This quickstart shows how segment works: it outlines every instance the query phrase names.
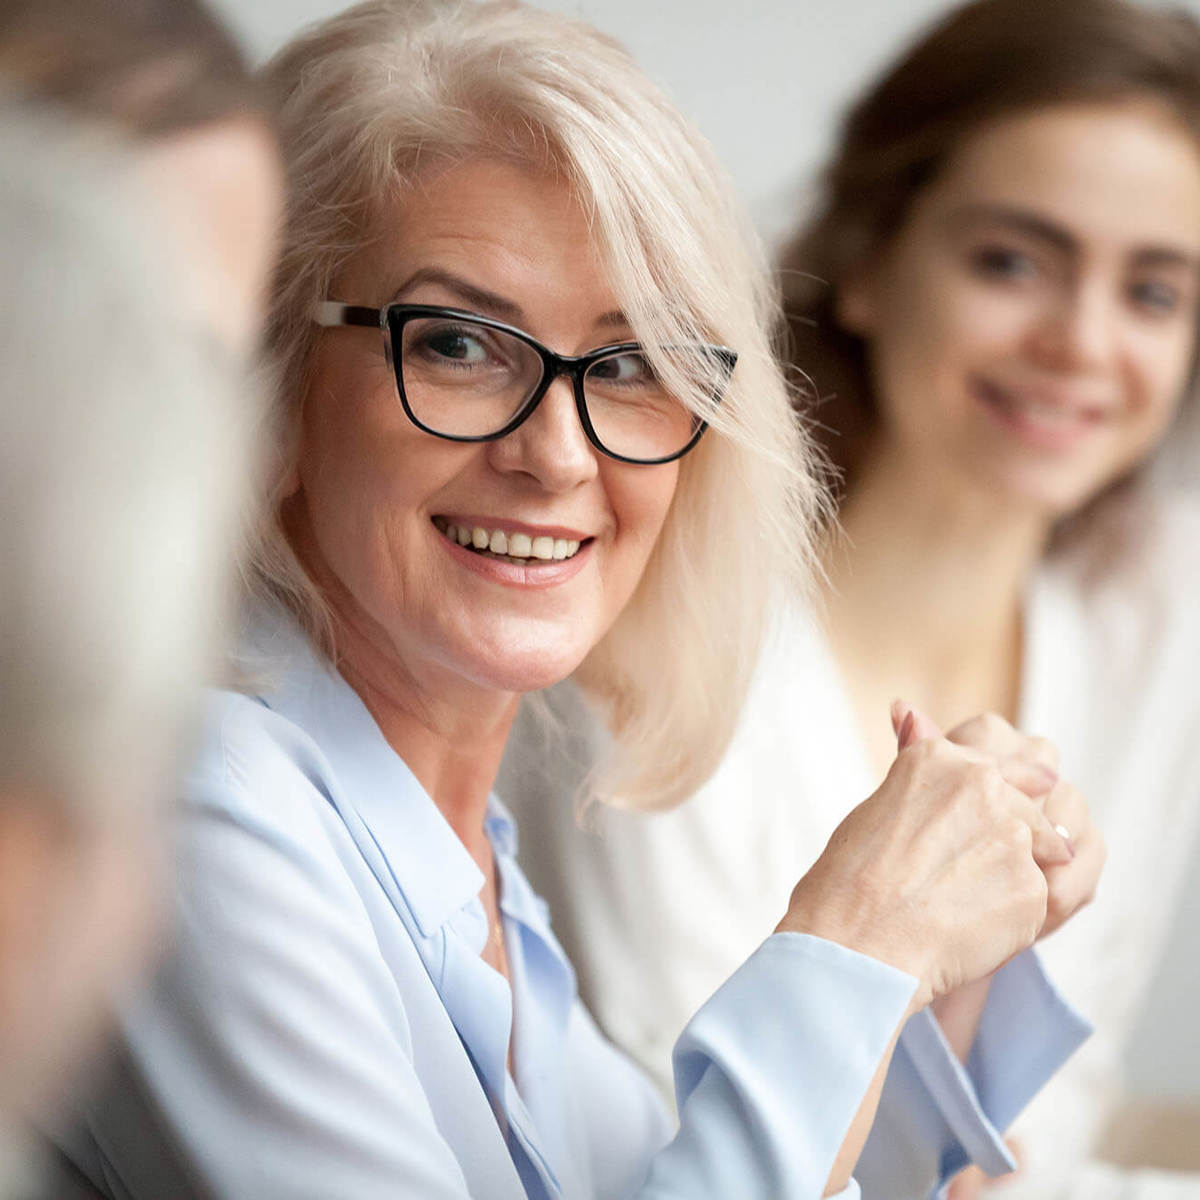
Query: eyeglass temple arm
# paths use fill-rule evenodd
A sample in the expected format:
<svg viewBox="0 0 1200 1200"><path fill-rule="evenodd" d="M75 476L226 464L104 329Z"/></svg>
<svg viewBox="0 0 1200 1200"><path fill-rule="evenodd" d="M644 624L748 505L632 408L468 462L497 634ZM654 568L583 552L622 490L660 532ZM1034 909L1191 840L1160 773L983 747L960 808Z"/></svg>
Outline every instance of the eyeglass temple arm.
<svg viewBox="0 0 1200 1200"><path fill-rule="evenodd" d="M352 326L360 326L378 329L385 318L386 308L378 309L361 306L349 305L334 301L321 301L314 307L313 319L316 324L323 327Z"/></svg>

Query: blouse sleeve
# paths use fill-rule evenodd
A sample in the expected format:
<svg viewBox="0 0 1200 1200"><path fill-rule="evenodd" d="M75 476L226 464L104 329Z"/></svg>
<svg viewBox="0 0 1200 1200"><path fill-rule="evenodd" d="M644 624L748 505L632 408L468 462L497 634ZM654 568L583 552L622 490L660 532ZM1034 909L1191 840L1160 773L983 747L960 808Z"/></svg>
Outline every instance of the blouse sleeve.
<svg viewBox="0 0 1200 1200"><path fill-rule="evenodd" d="M986 1008L965 1067L956 1058L929 1008L913 1016L905 1027L881 1097L879 1113L859 1164L858 1176L867 1200L937 1195L952 1176L972 1162L994 1177L1012 1171L1016 1165L1002 1138L1012 1120L1090 1034L1091 1026L1061 997L1045 973L1035 950L1017 956L994 976Z"/></svg>
<svg viewBox="0 0 1200 1200"><path fill-rule="evenodd" d="M107 1196L127 1200L248 1200L252 1197L469 1200L467 1177L436 1123L417 1070L403 1008L388 997L395 987L334 855L314 854L314 839L305 839L302 805L289 828L258 824L216 795L188 804L182 848L176 949L150 992L126 1018L110 1085L88 1112L82 1132L64 1142L69 1156ZM820 1198L838 1149L917 985L910 976L837 946L801 935L775 935L726 983L688 1026L675 1053L682 1122L672 1138L660 1116L624 1146L609 1141L616 1122L597 1121L589 1132L597 1155L624 1161L621 1200L767 1200ZM635 1110L654 1094L647 1081L630 1073L575 1083L590 1089L593 1112ZM500 1178L486 1199L524 1195ZM857 1200L858 1187L851 1184L841 1200Z"/></svg>

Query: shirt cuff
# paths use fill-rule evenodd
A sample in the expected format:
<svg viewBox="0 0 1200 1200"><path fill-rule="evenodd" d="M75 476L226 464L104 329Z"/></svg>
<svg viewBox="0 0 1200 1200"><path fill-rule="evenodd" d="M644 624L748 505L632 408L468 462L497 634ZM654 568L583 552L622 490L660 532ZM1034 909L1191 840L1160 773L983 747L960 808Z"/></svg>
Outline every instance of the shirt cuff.
<svg viewBox="0 0 1200 1200"><path fill-rule="evenodd" d="M654 1195L766 1197L821 1195L841 1145L916 990L917 980L899 970L826 940L794 932L773 934L692 1019L676 1045L674 1063L681 1126L675 1141L654 1163L651 1176L661 1187ZM858 1184L852 1184L838 1196L858 1200Z"/></svg>
<svg viewBox="0 0 1200 1200"><path fill-rule="evenodd" d="M993 1177L1014 1170L1017 1165L1004 1143L1002 1133L1039 1090L1093 1031L1091 1025L1061 996L1050 981L1035 950L1028 950L1015 958L993 976L987 1003L965 1068L957 1059L929 1008L917 1014L907 1023L900 1041L931 1098L945 1120L952 1138L941 1154L941 1177L943 1181L971 1162Z"/></svg>

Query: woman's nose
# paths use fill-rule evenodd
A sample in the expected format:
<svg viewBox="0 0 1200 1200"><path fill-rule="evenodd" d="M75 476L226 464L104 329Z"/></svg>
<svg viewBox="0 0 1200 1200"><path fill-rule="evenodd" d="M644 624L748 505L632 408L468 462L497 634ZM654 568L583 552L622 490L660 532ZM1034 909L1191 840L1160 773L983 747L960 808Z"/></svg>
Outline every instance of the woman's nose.
<svg viewBox="0 0 1200 1200"><path fill-rule="evenodd" d="M534 478L549 492L564 492L596 476L598 469L598 453L586 436L577 411L571 381L561 376L552 383L535 410L516 430L498 441L489 444L490 461L497 470L519 472Z"/></svg>
<svg viewBox="0 0 1200 1200"><path fill-rule="evenodd" d="M1112 362L1117 340L1117 306L1110 288L1100 280L1085 280L1063 289L1039 317L1032 334L1033 343L1044 365L1056 370L1086 373L1104 371Z"/></svg>

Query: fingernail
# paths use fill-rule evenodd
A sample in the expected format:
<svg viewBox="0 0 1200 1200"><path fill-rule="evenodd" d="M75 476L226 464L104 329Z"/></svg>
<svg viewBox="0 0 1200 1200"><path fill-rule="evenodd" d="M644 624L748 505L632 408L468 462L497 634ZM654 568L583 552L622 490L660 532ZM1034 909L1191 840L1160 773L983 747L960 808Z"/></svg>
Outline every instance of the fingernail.
<svg viewBox="0 0 1200 1200"><path fill-rule="evenodd" d="M890 709L890 715L893 729L898 735L903 719L902 714L908 711L908 707L905 702L899 699L894 699L891 704Z"/></svg>
<svg viewBox="0 0 1200 1200"><path fill-rule="evenodd" d="M1038 764L1048 780L1052 784L1056 784L1060 777L1058 772L1053 768L1042 764Z"/></svg>
<svg viewBox="0 0 1200 1200"><path fill-rule="evenodd" d="M1055 830L1063 840L1072 858L1074 858L1076 852L1074 842L1068 829L1060 823L1054 826Z"/></svg>
<svg viewBox="0 0 1200 1200"><path fill-rule="evenodd" d="M898 738L899 747L903 748L907 745L912 734L915 721L915 714L910 710L907 714L899 729Z"/></svg>

